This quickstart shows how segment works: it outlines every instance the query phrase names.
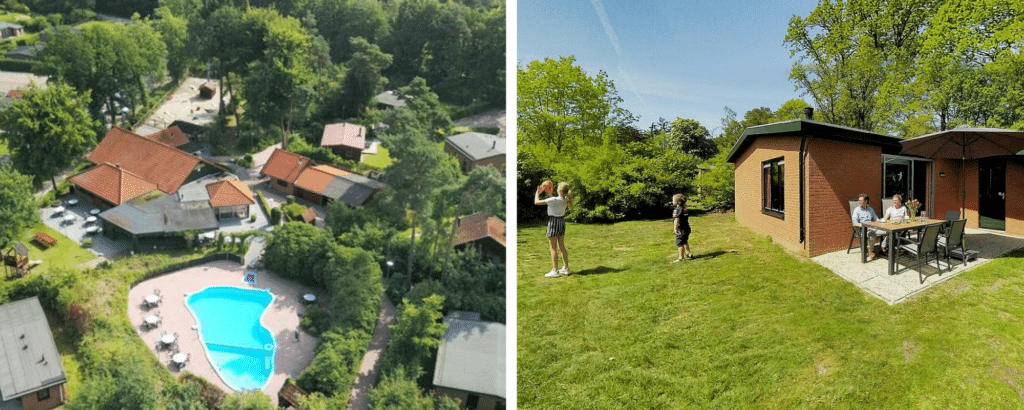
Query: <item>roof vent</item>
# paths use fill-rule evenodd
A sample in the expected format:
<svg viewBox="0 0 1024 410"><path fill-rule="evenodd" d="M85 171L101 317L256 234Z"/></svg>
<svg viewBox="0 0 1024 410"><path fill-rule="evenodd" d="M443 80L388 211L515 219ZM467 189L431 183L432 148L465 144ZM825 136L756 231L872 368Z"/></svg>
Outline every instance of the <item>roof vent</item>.
<svg viewBox="0 0 1024 410"><path fill-rule="evenodd" d="M809 120L813 120L813 116L814 110L812 107L804 107L803 111L805 118Z"/></svg>

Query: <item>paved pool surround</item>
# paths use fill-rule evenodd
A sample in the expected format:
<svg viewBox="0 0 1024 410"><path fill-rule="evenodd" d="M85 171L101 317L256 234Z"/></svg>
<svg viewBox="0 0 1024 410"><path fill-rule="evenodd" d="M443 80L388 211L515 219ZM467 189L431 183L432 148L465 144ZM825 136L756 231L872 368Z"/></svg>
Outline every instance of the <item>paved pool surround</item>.
<svg viewBox="0 0 1024 410"><path fill-rule="evenodd" d="M270 271L259 271L257 285L251 285L243 282L245 267L231 261L216 261L174 272L144 281L130 290L128 297L128 317L142 340L168 370L177 375L177 369L171 364L171 352L157 349L161 332L178 333L178 344L180 352L190 354L190 361L184 369L204 378L228 393L234 392L220 377L208 357L197 330L193 329L197 322L185 303L188 296L211 286L230 286L248 289L270 289L274 298L259 322L271 332L277 346L273 372L266 386L261 390L276 402L277 394L288 377L296 378L311 363L318 340L302 331L300 327L300 314L306 310L300 299L303 294L312 293L322 300L322 294L298 283L283 279ZM148 311L142 308L143 297L154 292L158 288L163 299L160 305ZM159 310L163 322L154 329L144 330L141 325L145 316ZM297 329L300 334L299 341L294 337Z"/></svg>

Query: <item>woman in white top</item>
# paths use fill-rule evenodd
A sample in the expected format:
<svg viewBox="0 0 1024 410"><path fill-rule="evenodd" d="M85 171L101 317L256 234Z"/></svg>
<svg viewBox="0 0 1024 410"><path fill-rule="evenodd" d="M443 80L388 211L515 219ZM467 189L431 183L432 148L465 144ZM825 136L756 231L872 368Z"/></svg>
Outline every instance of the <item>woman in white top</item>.
<svg viewBox="0 0 1024 410"><path fill-rule="evenodd" d="M883 222L890 220L910 219L908 209L907 207L902 205L902 195L897 194L892 197L893 201L893 205L887 209L885 211L881 218ZM887 247L886 238L883 238L881 245L882 253L886 253Z"/></svg>
<svg viewBox="0 0 1024 410"><path fill-rule="evenodd" d="M558 196L549 197L542 200L540 196L544 185L538 187L535 197L535 205L546 205L549 218L547 234L552 262L552 269L544 277L554 278L571 275L567 251L564 245L565 223L564 216L568 207L572 206L572 195L567 182L561 182L557 189ZM562 268L558 269L558 253L560 249L564 263Z"/></svg>

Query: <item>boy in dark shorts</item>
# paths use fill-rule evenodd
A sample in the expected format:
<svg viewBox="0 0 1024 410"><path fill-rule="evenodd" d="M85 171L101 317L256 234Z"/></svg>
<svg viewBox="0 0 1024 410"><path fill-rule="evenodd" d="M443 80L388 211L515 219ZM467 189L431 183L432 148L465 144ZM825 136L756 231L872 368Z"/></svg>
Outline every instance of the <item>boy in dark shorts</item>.
<svg viewBox="0 0 1024 410"><path fill-rule="evenodd" d="M676 240L676 245L678 249L678 259L672 261L673 263L682 261L685 259L693 259L688 242L689 237L691 232L691 228L688 219L688 209L684 207L687 199L683 194L675 194L672 201L675 208L673 212L673 218L674 232Z"/></svg>

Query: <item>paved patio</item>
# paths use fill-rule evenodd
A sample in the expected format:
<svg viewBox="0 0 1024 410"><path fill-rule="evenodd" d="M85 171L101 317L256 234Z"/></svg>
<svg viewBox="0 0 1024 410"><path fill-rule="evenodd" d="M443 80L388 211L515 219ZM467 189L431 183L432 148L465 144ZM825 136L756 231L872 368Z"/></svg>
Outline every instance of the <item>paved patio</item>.
<svg viewBox="0 0 1024 410"><path fill-rule="evenodd" d="M144 281L130 290L128 296L128 317L139 335L150 349L171 372L177 374L178 368L171 364L172 351L158 348L160 334L164 331L178 334L178 348L180 352L189 354L190 360L185 369L206 379L226 392L233 392L220 377L207 357L205 348L200 342L198 332L192 328L197 323L186 307L186 297L209 286L232 286L244 288L263 289L269 288L275 299L261 318L261 324L273 334L277 344L274 371L268 384L262 391L276 401L278 392L288 377L296 378L312 361L319 340L302 331L299 324L301 315L305 309L300 300L301 294L312 293L321 299L324 295L295 282L283 279L271 272L262 270L258 272L256 286L243 283L244 266L230 261L217 261L171 273ZM142 306L145 296L154 292L158 288L163 299L157 307L147 310ZM162 320L161 324L152 329L145 329L142 325L145 316L158 312ZM302 333L297 342L295 335L296 330Z"/></svg>
<svg viewBox="0 0 1024 410"><path fill-rule="evenodd" d="M857 247L848 253L843 250L815 257L811 259L869 293L891 305L905 301L917 294L988 262L1013 250L1024 247L1024 238L1015 237L989 231L973 229L967 229L965 239L967 249L980 251L978 258L964 266L959 260L951 258L952 269L940 271L933 265L922 269L925 275L923 283L913 260L904 256L897 272L892 275L887 274L887 262L883 257L863 264ZM945 260L941 259L940 267L946 269ZM904 267L903 262L909 263L911 267Z"/></svg>
<svg viewBox="0 0 1024 410"><path fill-rule="evenodd" d="M91 234L86 232L87 227L95 225L101 225L100 221L89 223L85 222L90 215L90 210L97 208L79 195L70 194L62 197L61 201L65 210L59 214L55 213L55 208L49 206L40 209L39 214L41 219L46 225L62 234L77 243L81 244L84 238L93 238L93 245L87 249L100 256L110 259L129 254L130 245L123 241L115 241L98 234ZM64 220L64 215L74 215L74 220L69 223ZM73 206L68 204L68 200L75 198L80 202Z"/></svg>

